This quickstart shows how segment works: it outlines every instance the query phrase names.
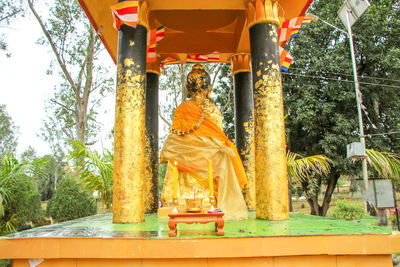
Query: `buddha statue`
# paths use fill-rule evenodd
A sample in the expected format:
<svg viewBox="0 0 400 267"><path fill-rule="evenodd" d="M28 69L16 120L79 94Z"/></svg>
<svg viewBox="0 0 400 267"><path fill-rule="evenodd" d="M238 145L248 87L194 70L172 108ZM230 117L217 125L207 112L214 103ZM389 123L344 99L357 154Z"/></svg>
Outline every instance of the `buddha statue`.
<svg viewBox="0 0 400 267"><path fill-rule="evenodd" d="M185 205L185 198L192 198L196 189L196 196L208 201L209 197L208 163L210 159L213 167L214 187L214 195L217 201L218 208L222 210L225 220L234 220L247 219L248 211L241 190L247 182L244 168L235 146L227 137L222 129L222 115L218 107L209 100L212 88L209 75L201 64L195 64L187 77L186 89L188 100L179 105L175 111L171 131L164 144L161 154L161 160L168 163L161 198L164 203L172 203L173 191L173 163L177 162L178 174L178 197L179 205Z"/></svg>

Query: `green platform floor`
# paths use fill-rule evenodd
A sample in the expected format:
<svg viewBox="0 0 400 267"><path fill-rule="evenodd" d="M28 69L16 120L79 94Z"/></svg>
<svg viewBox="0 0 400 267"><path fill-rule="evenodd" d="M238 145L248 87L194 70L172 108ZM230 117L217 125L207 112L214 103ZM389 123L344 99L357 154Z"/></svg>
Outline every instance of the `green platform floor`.
<svg viewBox="0 0 400 267"><path fill-rule="evenodd" d="M255 212L249 212L249 220L237 221L226 221L224 226L225 236L219 238L253 237L264 236L293 236L316 235L331 235L346 234L350 235L373 234L391 234L393 230L375 225L377 219L374 217L366 217L358 221L351 221L337 220L323 217L292 213L289 220L285 221L268 221L255 218ZM62 223L40 227L15 233L2 238L60 237L84 237L107 238L168 238L168 218L158 218L156 214L147 214L144 222L136 224L112 224L112 214L101 214L93 216L77 219ZM177 226L178 230L178 234L176 238L204 238L217 237L214 231L214 223L202 224L187 224L179 223Z"/></svg>

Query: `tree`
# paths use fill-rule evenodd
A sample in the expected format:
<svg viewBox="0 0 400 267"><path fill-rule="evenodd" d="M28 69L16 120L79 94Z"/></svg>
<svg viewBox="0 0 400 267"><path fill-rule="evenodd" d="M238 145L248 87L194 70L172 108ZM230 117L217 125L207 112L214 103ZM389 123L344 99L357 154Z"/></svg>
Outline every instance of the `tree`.
<svg viewBox="0 0 400 267"><path fill-rule="evenodd" d="M2 0L0 3L0 27L4 27L9 25L17 16L18 15L23 15L24 8L23 8L22 4L22 0L17 1L13 0ZM0 34L0 50L7 51L7 44L6 37L4 34ZM7 54L8 57L11 54Z"/></svg>
<svg viewBox="0 0 400 267"><path fill-rule="evenodd" d="M50 7L50 18L45 22L38 14L31 0L27 0L31 10L40 25L45 37L39 40L39 42L50 46L60 71L60 75L63 80L57 87L57 91L49 102L47 108L52 111L44 123L41 136L52 145L53 152L62 151L62 147L67 144L67 140L76 140L86 143L92 143L96 141L91 139L99 129L99 123L95 121L97 113L96 109L102 97L108 92L112 91L113 79L109 72L101 61L101 52L104 51L101 42L77 1L69 0L54 0L54 6ZM49 75L53 72L50 68Z"/></svg>
<svg viewBox="0 0 400 267"><path fill-rule="evenodd" d="M311 214L316 214L324 207L324 203L320 206L318 203L318 196L317 192L319 192L321 185L322 180L321 177L326 177L329 173L331 168L332 160L322 155L316 155L307 157L303 157L298 154L288 151L287 154L287 166L290 190L289 189L289 194L290 208L291 206L291 186L295 184L300 184L303 188L303 190L306 194L308 198L307 199L310 205L311 209ZM326 199L323 201L327 201Z"/></svg>
<svg viewBox="0 0 400 267"><path fill-rule="evenodd" d="M161 73L159 89L162 95L164 95L166 101L161 102L159 106L159 116L167 127L172 126L173 114L175 110L179 104L186 100L186 93L185 89L186 77L189 71L191 65L187 64L177 64L168 66L166 70ZM165 139L165 137L161 136L161 140Z"/></svg>
<svg viewBox="0 0 400 267"><path fill-rule="evenodd" d="M391 179L398 184L400 181L400 157L398 154L387 152L380 152L373 149L366 149L366 151L368 162L381 177L387 179Z"/></svg>
<svg viewBox="0 0 400 267"><path fill-rule="evenodd" d="M213 83L213 89L212 100L218 107L221 111L223 118L223 129L226 134L228 138L235 138L234 108L233 93L233 82L231 73L227 64L221 64L217 70L218 72L214 76L215 80L217 76L217 81Z"/></svg>
<svg viewBox="0 0 400 267"><path fill-rule="evenodd" d="M83 187L91 193L98 192L100 198L105 205L107 209L111 208L113 196L113 154L107 150L101 155L96 151L89 150L83 143L76 141L71 143L75 149L70 152L70 158L75 160L76 164L75 168L80 177L80 182Z"/></svg>
<svg viewBox="0 0 400 267"><path fill-rule="evenodd" d="M32 177L41 196L41 200L45 201L50 199L56 189L57 182L61 180L64 174L64 168L66 164L64 157L57 157L54 155L47 155L40 157L36 156L36 152L30 145L21 155L21 162L28 163L38 161L43 163L34 167L35 169L34 173Z"/></svg>
<svg viewBox="0 0 400 267"><path fill-rule="evenodd" d="M40 195L34 185L31 177L35 172L35 167L36 167L43 163L41 161L25 162L21 163L11 155L10 155L0 157L0 235L12 232L24 226L25 222L30 221L38 221L41 214L41 210Z"/></svg>
<svg viewBox="0 0 400 267"><path fill-rule="evenodd" d="M73 178L64 178L60 183L52 199L48 203L46 213L54 219L60 222L65 221L96 214L96 207L95 202L92 196L86 190L81 188Z"/></svg>
<svg viewBox="0 0 400 267"><path fill-rule="evenodd" d="M283 85L285 110L287 114L286 124L288 144L290 150L306 155L323 154L334 161L331 171L327 177L322 177L321 184L326 184L326 188L323 203L318 210L312 211L317 215L325 216L338 180L342 174L357 175L361 173L361 163L354 164L346 158L346 145L359 140L359 134L354 87L352 79L352 70L348 38L339 31L319 22L313 22L309 25L303 26L297 36L288 42L285 49L289 50L295 60L287 73L283 73ZM363 98L363 110L365 133L387 132L393 130L399 119L397 115L400 111L400 94L395 88L393 79L399 76L399 70L391 57L396 54L399 42L396 32L400 26L399 13L399 1L371 1L374 5L366 11L354 25L353 30L358 70ZM310 12L335 25L342 25L335 11L339 9L343 1L315 0L310 8ZM392 138L367 138L367 145L383 151L391 151L396 150ZM318 207L317 198L309 198L310 207ZM309 187L320 183L311 180L304 185ZM391 55L380 51L394 51Z"/></svg>
<svg viewBox="0 0 400 267"><path fill-rule="evenodd" d="M9 115L6 110L6 106L4 105L0 105L0 156L4 155L8 153L14 153L17 145L17 139L18 129L14 124L11 117Z"/></svg>
<svg viewBox="0 0 400 267"><path fill-rule="evenodd" d="M317 175L321 176L326 175L330 172L331 167L330 166L333 162L328 158L322 155L316 155L307 157L303 157L299 154L288 151L287 154L287 168L289 180L290 184L300 183L304 181L309 180L311 175Z"/></svg>

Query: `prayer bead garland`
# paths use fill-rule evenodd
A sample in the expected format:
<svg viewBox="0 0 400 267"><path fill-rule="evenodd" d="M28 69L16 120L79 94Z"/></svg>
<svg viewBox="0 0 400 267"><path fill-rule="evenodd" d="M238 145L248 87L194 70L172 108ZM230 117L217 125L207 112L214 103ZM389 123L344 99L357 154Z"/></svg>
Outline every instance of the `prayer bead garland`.
<svg viewBox="0 0 400 267"><path fill-rule="evenodd" d="M199 120L195 125L195 126L187 130L178 130L171 127L171 133L172 133L176 134L180 136L184 136L185 135L193 132L197 130L201 125L204 119L206 114L206 110L208 106L209 100L207 99L205 99L204 104L203 111L201 116Z"/></svg>

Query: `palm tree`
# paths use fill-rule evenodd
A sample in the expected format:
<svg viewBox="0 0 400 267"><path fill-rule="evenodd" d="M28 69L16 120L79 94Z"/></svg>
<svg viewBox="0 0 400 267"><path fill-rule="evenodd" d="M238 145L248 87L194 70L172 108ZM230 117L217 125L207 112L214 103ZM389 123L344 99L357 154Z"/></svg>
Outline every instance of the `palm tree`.
<svg viewBox="0 0 400 267"><path fill-rule="evenodd" d="M111 152L107 150L101 155L96 151L93 151L88 148L82 143L78 141L72 141L71 143L75 149L70 152L70 158L76 160L76 166L74 166L80 177L81 184L87 189L93 193L93 192L97 191L101 200L105 204L107 209L111 208L112 200L113 170L113 156Z"/></svg>
<svg viewBox="0 0 400 267"><path fill-rule="evenodd" d="M16 192L14 191L18 186L21 182L27 182L32 179L32 175L43 175L37 172L39 166L45 162L42 160L37 160L30 162L25 162L19 163L17 159L11 154L1 156L0 161L0 234L9 233L15 231L17 218L16 219L16 214L9 214L9 216L6 216L7 207L14 196Z"/></svg>
<svg viewBox="0 0 400 267"><path fill-rule="evenodd" d="M306 157L302 157L301 155L288 151L287 154L287 168L288 172L289 180L291 184L298 183L310 179L310 175L315 174L321 176L329 174L330 170L330 164L334 161L322 155L317 155Z"/></svg>
<svg viewBox="0 0 400 267"><path fill-rule="evenodd" d="M387 152L381 152L371 149L366 149L367 158L368 162L377 172L383 178L387 179L391 179L398 182L400 181L400 157L398 154Z"/></svg>
<svg viewBox="0 0 400 267"><path fill-rule="evenodd" d="M322 177L328 175L330 171L330 165L333 161L325 156L321 155L317 155L306 157L302 157L301 155L288 151L287 154L287 158L288 174L290 186L294 184L301 184L307 196L307 201L310 206L312 215L318 215L325 216L327 210L331 199L330 194L325 194L324 200L322 205L318 205L318 194L316 194L322 183ZM290 200L291 202L291 195Z"/></svg>

